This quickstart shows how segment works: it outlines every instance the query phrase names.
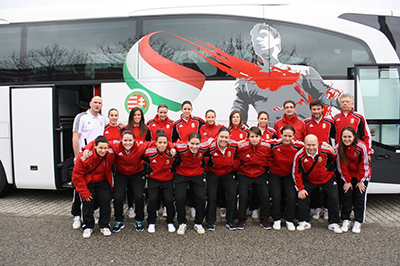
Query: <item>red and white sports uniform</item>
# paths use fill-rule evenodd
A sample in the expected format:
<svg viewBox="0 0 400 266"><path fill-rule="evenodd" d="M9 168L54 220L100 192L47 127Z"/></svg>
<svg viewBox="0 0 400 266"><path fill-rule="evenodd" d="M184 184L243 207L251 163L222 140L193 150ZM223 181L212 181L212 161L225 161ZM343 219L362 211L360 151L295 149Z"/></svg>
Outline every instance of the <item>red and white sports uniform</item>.
<svg viewBox="0 0 400 266"><path fill-rule="evenodd" d="M109 141L120 140L121 140L121 131L124 127L124 125L123 124L119 124L115 126L113 126L109 124L107 124L104 129L104 135Z"/></svg>
<svg viewBox="0 0 400 266"><path fill-rule="evenodd" d="M254 178L254 177L258 177L264 173L268 164L268 153L269 145L265 142L260 140L260 141L255 147L251 144L249 139L246 139L246 141L240 144L239 143L237 154L234 156L240 160L239 174Z"/></svg>
<svg viewBox="0 0 400 266"><path fill-rule="evenodd" d="M262 135L261 139L265 141L268 141L273 139L277 139L277 134L275 129L271 127L267 126L267 128L263 131L259 126L259 125L256 126L262 131Z"/></svg>
<svg viewBox="0 0 400 266"><path fill-rule="evenodd" d="M205 140L205 139L212 138L216 139L219 131L223 126L224 125L220 125L216 124L210 125L207 123L205 123L205 124L201 126L199 132L201 136L201 138Z"/></svg>
<svg viewBox="0 0 400 266"><path fill-rule="evenodd" d="M157 132L157 130L162 129L167 134L169 142L170 141L172 140L172 134L174 123L175 122L167 117L164 121L160 121L158 117L158 115L157 114L154 118L148 121L147 125L150 131L150 134L151 140L155 140Z"/></svg>
<svg viewBox="0 0 400 266"><path fill-rule="evenodd" d="M209 148L209 152L206 154L210 156L209 157L208 163L206 166L206 171L211 172L218 176L223 176L228 174L232 172L233 170L234 157L238 147L238 144L234 141L230 140L227 147L223 151L219 148L217 140L213 140Z"/></svg>
<svg viewBox="0 0 400 266"><path fill-rule="evenodd" d="M312 117L305 119L304 122L306 126L306 135L311 134L316 135L320 145L324 142L331 144L332 144L331 138L335 139L336 137L336 128L334 124L334 121L328 118L324 117L323 117L318 121L313 117Z"/></svg>
<svg viewBox="0 0 400 266"><path fill-rule="evenodd" d="M213 139L209 139L209 140L200 144L200 148L194 155L189 148L187 142L179 142L175 143L175 148L179 157L177 161L177 165L174 173L184 176L189 177L196 176L204 174L205 168L203 161L204 154L206 153Z"/></svg>
<svg viewBox="0 0 400 266"><path fill-rule="evenodd" d="M353 110L351 110L347 115L341 112L334 116L334 121L336 128L336 140L337 144L341 136L340 135L343 128L347 126L351 126L356 132L358 138L362 140L367 146L368 152L369 154L373 154L371 136L370 131L365 119L362 115L358 113Z"/></svg>
<svg viewBox="0 0 400 266"><path fill-rule="evenodd" d="M151 144L146 150L144 156L145 160L148 164L149 167L148 172L148 177L155 180L162 182L168 181L174 179L174 174L172 171L172 167L175 160L168 149L165 152L161 153L158 151L155 144Z"/></svg>
<svg viewBox="0 0 400 266"><path fill-rule="evenodd" d="M187 120L183 119L181 115L181 117L179 120L175 121L173 129L172 137L172 141L175 142L179 140L185 142L187 141L190 134L195 132L199 132L200 127L204 124L205 124L204 120L198 117L192 116Z"/></svg>
<svg viewBox="0 0 400 266"><path fill-rule="evenodd" d="M267 143L269 148L267 158L268 156L268 164L270 168L270 172L276 175L282 176L286 176L291 175L292 171L293 164L293 160L297 152L304 147L304 143L300 141L296 141L292 140L291 144L285 146L282 142L282 138L277 140L271 140Z"/></svg>
<svg viewBox="0 0 400 266"><path fill-rule="evenodd" d="M302 120L298 118L297 114L294 114L293 118L288 118L285 113L284 116L275 123L274 128L276 130L278 139L279 138L281 138L281 128L286 125L290 125L294 127L295 131L295 134L294 139L296 140L303 141L306 135L306 129L305 124Z"/></svg>
<svg viewBox="0 0 400 266"><path fill-rule="evenodd" d="M231 134L230 139L238 142L247 138L248 134L247 130L243 129L241 125L239 126L233 126L229 127L229 130ZM234 163L234 171L238 171L239 170L240 160L237 158L235 158Z"/></svg>

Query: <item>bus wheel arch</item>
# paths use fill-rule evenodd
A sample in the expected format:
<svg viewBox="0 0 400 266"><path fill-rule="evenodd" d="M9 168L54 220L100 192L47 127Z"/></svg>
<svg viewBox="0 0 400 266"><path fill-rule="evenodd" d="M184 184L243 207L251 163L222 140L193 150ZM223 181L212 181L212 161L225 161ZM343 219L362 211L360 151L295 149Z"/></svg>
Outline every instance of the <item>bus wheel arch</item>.
<svg viewBox="0 0 400 266"><path fill-rule="evenodd" d="M0 197L4 196L6 194L12 189L12 185L11 185L7 182L7 178L6 175L5 170L1 161L0 159Z"/></svg>

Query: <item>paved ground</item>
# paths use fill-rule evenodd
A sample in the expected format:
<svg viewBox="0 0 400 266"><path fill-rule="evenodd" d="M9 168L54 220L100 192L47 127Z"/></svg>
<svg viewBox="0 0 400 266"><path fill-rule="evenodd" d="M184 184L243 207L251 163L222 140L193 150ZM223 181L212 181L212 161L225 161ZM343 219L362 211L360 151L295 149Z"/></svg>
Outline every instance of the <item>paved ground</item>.
<svg viewBox="0 0 400 266"><path fill-rule="evenodd" d="M327 223L322 220L312 222L312 228L305 232L288 232L285 227L280 231L266 231L260 228L257 222L248 221L245 231L231 232L226 229L223 222L217 223L217 230L201 236L196 234L193 229L193 222L188 223L188 232L183 236L179 236L175 233L168 233L164 221L158 221L156 234L151 235L146 232L138 233L133 230L132 219L127 219L128 226L119 233L107 238L100 234L97 227L90 239L82 239L82 230L73 230L71 226L72 219L69 214L71 191L56 192L20 190L0 199L0 265L160 265L289 265L293 264L300 265L399 265L400 253L398 245L400 241L400 227L398 223L400 216L400 195L370 195L368 201L367 221L360 235L349 233L337 235L326 229Z"/></svg>

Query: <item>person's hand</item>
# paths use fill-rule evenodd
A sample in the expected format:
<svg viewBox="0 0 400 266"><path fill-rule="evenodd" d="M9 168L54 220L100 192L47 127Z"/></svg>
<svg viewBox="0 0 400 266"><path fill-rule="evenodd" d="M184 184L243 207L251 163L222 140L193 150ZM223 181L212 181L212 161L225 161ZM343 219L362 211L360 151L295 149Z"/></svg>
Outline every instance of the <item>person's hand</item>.
<svg viewBox="0 0 400 266"><path fill-rule="evenodd" d="M174 148L173 147L170 151L171 155L174 157L176 154L176 149Z"/></svg>
<svg viewBox="0 0 400 266"><path fill-rule="evenodd" d="M92 194L90 197L84 200L84 201L91 202L89 201L93 200Z"/></svg>
<svg viewBox="0 0 400 266"><path fill-rule="evenodd" d="M308 196L308 192L304 189L298 192L298 196L300 199L304 199Z"/></svg>
<svg viewBox="0 0 400 266"><path fill-rule="evenodd" d="M366 188L365 184L363 184L365 183L361 181L357 183L356 188L358 188L361 194L363 194L365 192Z"/></svg>
<svg viewBox="0 0 400 266"><path fill-rule="evenodd" d="M86 159L90 154L90 150L87 150L87 149L83 151L83 155Z"/></svg>
<svg viewBox="0 0 400 266"><path fill-rule="evenodd" d="M349 189L353 189L351 182L347 183L347 181L343 186L344 193L347 193Z"/></svg>
<svg viewBox="0 0 400 266"><path fill-rule="evenodd" d="M247 131L251 128L247 125L248 124L243 123L242 122L241 128Z"/></svg>
<svg viewBox="0 0 400 266"><path fill-rule="evenodd" d="M332 153L335 153L335 151L333 147L329 144L326 142L321 143L328 148L329 148Z"/></svg>

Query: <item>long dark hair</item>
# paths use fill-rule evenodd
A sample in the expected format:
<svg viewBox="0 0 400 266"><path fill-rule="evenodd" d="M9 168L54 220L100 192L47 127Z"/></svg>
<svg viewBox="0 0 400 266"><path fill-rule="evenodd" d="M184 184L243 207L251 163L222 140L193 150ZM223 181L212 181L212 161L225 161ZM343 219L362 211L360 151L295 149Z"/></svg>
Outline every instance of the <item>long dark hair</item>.
<svg viewBox="0 0 400 266"><path fill-rule="evenodd" d="M241 111L235 110L234 110L230 113L229 120L229 127L232 127L233 126L232 119L235 114L239 114L240 118L240 121L238 126L240 127L242 123L242 116L240 112Z"/></svg>
<svg viewBox="0 0 400 266"><path fill-rule="evenodd" d="M340 159L347 165L348 165L348 162L346 152L346 146L343 142L342 137L344 131L349 131L353 134L354 138L352 144L354 144L358 142L358 139L355 131L352 127L348 126L347 126L343 128L340 134L340 137L338 151Z"/></svg>
<svg viewBox="0 0 400 266"><path fill-rule="evenodd" d="M127 128L133 130L134 121L133 118L136 111L139 111L141 115L141 119L139 123L139 132L141 136L145 135L146 134L148 129L147 128L145 124L144 115L142 109L139 107L136 107L132 108L129 115Z"/></svg>

